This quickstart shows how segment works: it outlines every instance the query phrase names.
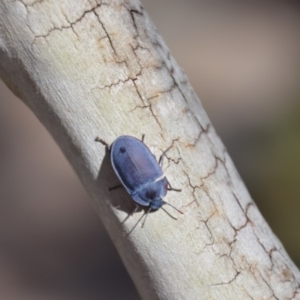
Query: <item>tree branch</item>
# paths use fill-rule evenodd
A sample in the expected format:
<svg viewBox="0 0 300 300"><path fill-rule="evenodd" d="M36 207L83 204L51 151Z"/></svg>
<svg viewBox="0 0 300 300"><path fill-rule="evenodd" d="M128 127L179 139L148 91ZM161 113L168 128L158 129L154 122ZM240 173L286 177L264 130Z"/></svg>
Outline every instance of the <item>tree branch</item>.
<svg viewBox="0 0 300 300"><path fill-rule="evenodd" d="M0 75L15 94L21 98L36 115L53 136L87 189L104 224L119 252L142 297L148 299L300 299L300 276L299 272L260 214L234 167L229 155L214 130L197 97L190 86L185 75L176 63L139 2L134 0L122 1L59 1L5 0L0 2ZM140 137L146 133L145 142L158 157L162 151L171 146L164 169L168 179L174 187L183 189L181 193L168 192L167 201L184 211L183 216L166 206L167 211L177 216L177 220L172 219L162 209L150 214L144 228L135 225L144 212L140 211L130 216L134 203L123 189L108 191L109 187L118 183L103 146L93 140L98 136L110 143L117 137L124 134Z"/></svg>

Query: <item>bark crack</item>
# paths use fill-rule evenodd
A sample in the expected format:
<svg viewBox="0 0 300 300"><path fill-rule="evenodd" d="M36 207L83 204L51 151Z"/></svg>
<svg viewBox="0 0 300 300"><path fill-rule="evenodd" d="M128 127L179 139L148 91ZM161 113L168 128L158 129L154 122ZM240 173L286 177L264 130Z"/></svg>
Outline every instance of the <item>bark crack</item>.
<svg viewBox="0 0 300 300"><path fill-rule="evenodd" d="M135 37L139 35L138 31L138 27L136 23L136 21L134 15L135 14L139 14L137 15L143 16L143 12L141 10L141 12L135 9L129 9L129 13L130 13L133 24L136 32L136 36ZM142 6L141 9L143 9Z"/></svg>
<svg viewBox="0 0 300 300"><path fill-rule="evenodd" d="M100 20L100 17L95 10L97 7L93 10L93 11L99 22L107 37L111 47L115 55L118 56L116 50L114 46L111 38L105 26L104 27L104 23Z"/></svg>
<svg viewBox="0 0 300 300"><path fill-rule="evenodd" d="M117 86L122 83L126 83L131 81L133 84L134 86L134 80L136 80L136 77L135 78L129 77L125 79L117 79L117 81L110 84L105 85L100 87L96 87L92 89L92 91L95 90L99 90L110 89L115 86ZM141 74L136 74L137 77L138 76ZM120 63L122 63L121 61Z"/></svg>
<svg viewBox="0 0 300 300"><path fill-rule="evenodd" d="M154 119L160 128L162 132L163 130L162 125L160 123L158 119L153 110L152 105L151 103L147 104L149 105L137 106L130 111L131 112L135 111L137 109L149 109L149 110L151 113Z"/></svg>
<svg viewBox="0 0 300 300"><path fill-rule="evenodd" d="M79 18L72 22L69 21L65 13L63 13L69 25L67 26L62 25L61 27L55 27L55 26L49 30L46 34L39 35L35 35L35 37L33 43L39 38L45 38L49 37L52 32L57 31L61 31L61 32L66 29L72 29L72 30L77 37L78 37L78 35L74 30L73 26L82 20L87 14L91 13L95 13L96 16L95 10L103 4L97 4L96 6L91 8L91 9L84 11L82 15ZM98 17L98 19L101 25L102 25L99 19ZM108 33L103 29L105 31L106 35Z"/></svg>
<svg viewBox="0 0 300 300"><path fill-rule="evenodd" d="M212 286L226 285L230 284L236 280L237 278L241 273L240 271L237 271L234 277L227 282L223 282L209 285Z"/></svg>

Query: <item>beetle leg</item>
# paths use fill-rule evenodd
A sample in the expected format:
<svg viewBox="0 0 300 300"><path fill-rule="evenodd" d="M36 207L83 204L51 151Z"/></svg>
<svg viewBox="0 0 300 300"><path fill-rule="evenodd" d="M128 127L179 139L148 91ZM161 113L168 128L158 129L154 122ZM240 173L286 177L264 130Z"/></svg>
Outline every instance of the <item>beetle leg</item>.
<svg viewBox="0 0 300 300"><path fill-rule="evenodd" d="M171 191L181 192L183 190L179 189L173 188L170 184L169 180L168 183L168 190Z"/></svg>
<svg viewBox="0 0 300 300"><path fill-rule="evenodd" d="M142 141L144 143L145 134L142 134L141 142Z"/></svg>
<svg viewBox="0 0 300 300"><path fill-rule="evenodd" d="M163 165L163 159L166 154L172 147L172 144L170 147L165 150L162 154L159 159L159 163L162 168ZM168 190L172 191L181 192L181 189L177 189L172 187L169 181L168 182Z"/></svg>
<svg viewBox="0 0 300 300"><path fill-rule="evenodd" d="M172 147L172 145L164 151L163 152L160 157L158 162L161 167L163 166L163 160L166 154Z"/></svg>
<svg viewBox="0 0 300 300"><path fill-rule="evenodd" d="M96 137L95 140L97 142L99 142L105 146L107 151L109 152L110 150L110 146L107 142L102 139L98 137Z"/></svg>

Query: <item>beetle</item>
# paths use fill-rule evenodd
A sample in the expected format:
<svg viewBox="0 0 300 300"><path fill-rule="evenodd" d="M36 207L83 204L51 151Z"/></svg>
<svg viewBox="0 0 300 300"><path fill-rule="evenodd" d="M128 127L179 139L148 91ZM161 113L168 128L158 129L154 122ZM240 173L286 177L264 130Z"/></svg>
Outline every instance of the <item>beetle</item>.
<svg viewBox="0 0 300 300"><path fill-rule="evenodd" d="M172 188L169 182L163 172L161 167L165 154L172 146L163 152L158 162L150 150L144 142L144 134L141 140L128 135L124 135L117 138L110 146L103 140L98 137L94 140L105 145L110 154L111 163L114 171L125 189L137 205L133 213L137 210L138 205L149 207L142 225L142 228L144 226L146 219L151 210L157 210L167 203L169 205L182 214L180 210L162 199L166 196L168 190L171 190L180 192L182 190L178 189Z"/></svg>

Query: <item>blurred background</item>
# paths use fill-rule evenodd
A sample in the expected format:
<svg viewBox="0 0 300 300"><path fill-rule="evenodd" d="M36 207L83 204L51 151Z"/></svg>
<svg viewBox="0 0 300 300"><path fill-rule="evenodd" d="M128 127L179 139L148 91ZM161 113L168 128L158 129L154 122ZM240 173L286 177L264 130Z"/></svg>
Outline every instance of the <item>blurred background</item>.
<svg viewBox="0 0 300 300"><path fill-rule="evenodd" d="M228 150L258 207L296 264L300 266L300 10L298 1L240 1L144 0L143 4L181 67L184 69L203 104L213 124ZM140 299L80 182L55 143L29 109L0 82L1 109L0 114L0 162L0 299L66 300L71 299Z"/></svg>

